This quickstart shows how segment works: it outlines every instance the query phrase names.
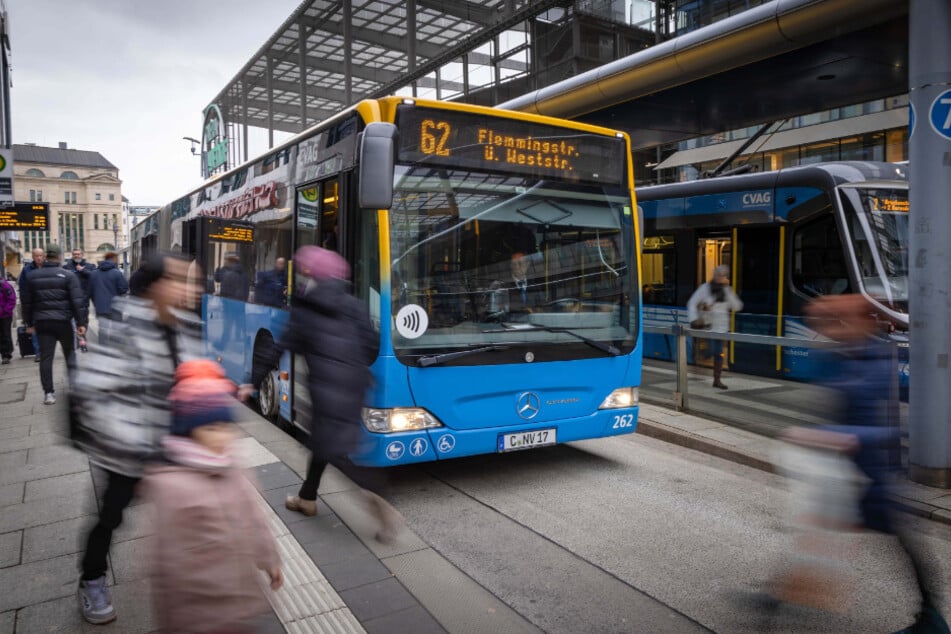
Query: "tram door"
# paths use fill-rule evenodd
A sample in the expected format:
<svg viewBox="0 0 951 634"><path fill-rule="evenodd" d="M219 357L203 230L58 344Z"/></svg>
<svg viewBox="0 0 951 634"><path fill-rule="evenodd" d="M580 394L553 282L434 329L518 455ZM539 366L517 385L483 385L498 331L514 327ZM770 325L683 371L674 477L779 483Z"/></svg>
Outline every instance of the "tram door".
<svg viewBox="0 0 951 634"><path fill-rule="evenodd" d="M782 227L773 226L745 227L740 226L733 231L736 238L736 279L731 282L744 305L743 310L734 317L734 332L774 336L780 334L781 312L779 308L780 294L779 285L782 262ZM779 369L778 362L781 353L778 347L736 342L731 344L728 350L730 367L737 372L767 376L776 375Z"/></svg>
<svg viewBox="0 0 951 634"><path fill-rule="evenodd" d="M730 236L716 235L698 237L696 262L697 267L694 288L698 287L702 284L711 280L715 268L722 264L732 267L732 240ZM709 351L710 345L710 340L701 338L693 340L694 350L694 361L696 365L712 367L713 361Z"/></svg>

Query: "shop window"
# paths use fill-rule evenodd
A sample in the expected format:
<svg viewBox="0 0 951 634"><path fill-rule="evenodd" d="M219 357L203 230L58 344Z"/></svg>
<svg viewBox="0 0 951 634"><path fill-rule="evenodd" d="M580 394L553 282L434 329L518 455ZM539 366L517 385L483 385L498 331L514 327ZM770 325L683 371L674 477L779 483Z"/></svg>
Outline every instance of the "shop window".
<svg viewBox="0 0 951 634"><path fill-rule="evenodd" d="M644 237L642 262L643 282L643 300L645 304L676 305L676 247L675 237L670 235Z"/></svg>

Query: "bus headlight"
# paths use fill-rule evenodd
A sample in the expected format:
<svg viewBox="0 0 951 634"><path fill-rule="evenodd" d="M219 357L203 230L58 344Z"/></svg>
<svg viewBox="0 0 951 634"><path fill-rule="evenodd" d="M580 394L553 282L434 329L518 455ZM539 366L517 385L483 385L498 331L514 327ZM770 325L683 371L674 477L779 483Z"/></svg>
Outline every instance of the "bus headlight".
<svg viewBox="0 0 951 634"><path fill-rule="evenodd" d="M386 409L372 408L362 408L362 419L365 426L369 431L379 433L387 433L417 430L442 426L441 422L424 409L418 408L390 408Z"/></svg>
<svg viewBox="0 0 951 634"><path fill-rule="evenodd" d="M634 407L638 405L639 396L637 387L624 387L615 390L607 396L599 407L599 409L613 409Z"/></svg>

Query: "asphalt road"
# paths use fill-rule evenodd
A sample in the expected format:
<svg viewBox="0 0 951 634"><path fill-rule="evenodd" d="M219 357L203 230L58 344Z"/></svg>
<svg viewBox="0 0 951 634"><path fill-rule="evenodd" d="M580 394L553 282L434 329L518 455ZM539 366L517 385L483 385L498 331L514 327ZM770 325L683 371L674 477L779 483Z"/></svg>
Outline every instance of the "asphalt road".
<svg viewBox="0 0 951 634"><path fill-rule="evenodd" d="M765 629L760 613L744 601L747 592L756 590L791 557L794 532L790 520L791 496L782 478L638 435L633 435L505 455L492 455L395 470L392 500L418 535L468 575L545 632L757 632ZM911 623L918 597L896 540L880 534L860 533L832 537L835 569L846 574L850 586L833 600L843 613L837 615L794 606L782 609L769 624L776 632L892 632ZM951 533L946 526L910 517L911 526L936 564L943 613L951 616Z"/></svg>

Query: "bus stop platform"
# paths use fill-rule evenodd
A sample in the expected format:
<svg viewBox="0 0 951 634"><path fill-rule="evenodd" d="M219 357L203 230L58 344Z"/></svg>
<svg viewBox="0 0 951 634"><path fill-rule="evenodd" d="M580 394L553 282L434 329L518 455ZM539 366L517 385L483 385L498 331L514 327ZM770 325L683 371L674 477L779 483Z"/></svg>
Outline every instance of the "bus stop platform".
<svg viewBox="0 0 951 634"><path fill-rule="evenodd" d="M307 449L276 426L247 410L239 442L246 464L254 473L261 494L257 501L279 546L285 578L284 588L271 595L272 612L259 624L262 632L463 632L470 633L536 632L536 628L406 528L392 545L374 541L375 524L362 504L359 489L330 467L322 480L318 516L310 518L283 509L284 496L296 492L307 463ZM86 624L78 612L76 592L83 537L95 519L104 479L83 454L72 448L67 437L65 366L59 356L54 373L60 399L55 405L43 406L37 365L27 356L0 368L0 634L47 632L120 632L130 634L154 632L147 565L150 539L150 506L137 500L128 510L111 548L109 580L119 619L106 627ZM638 432L756 468L770 471L779 441L728 425L642 403ZM902 488L903 502L910 511L938 522L951 523L951 492L909 484Z"/></svg>

